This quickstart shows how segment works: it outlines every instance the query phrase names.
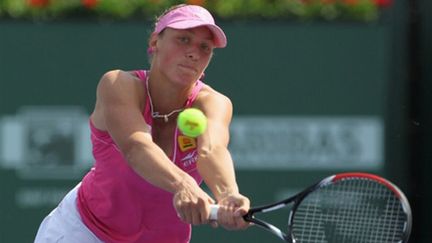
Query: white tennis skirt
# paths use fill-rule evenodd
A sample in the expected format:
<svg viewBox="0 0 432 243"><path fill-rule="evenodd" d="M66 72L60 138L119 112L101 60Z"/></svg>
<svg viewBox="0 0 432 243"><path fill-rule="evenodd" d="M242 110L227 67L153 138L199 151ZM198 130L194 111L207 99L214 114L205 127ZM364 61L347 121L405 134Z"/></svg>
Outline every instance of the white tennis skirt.
<svg viewBox="0 0 432 243"><path fill-rule="evenodd" d="M85 243L103 243L103 241L99 240L83 223L78 211L76 202L77 198L77 192L80 185L79 184L67 194L61 202L42 222L39 228L34 243L76 243L80 242Z"/></svg>

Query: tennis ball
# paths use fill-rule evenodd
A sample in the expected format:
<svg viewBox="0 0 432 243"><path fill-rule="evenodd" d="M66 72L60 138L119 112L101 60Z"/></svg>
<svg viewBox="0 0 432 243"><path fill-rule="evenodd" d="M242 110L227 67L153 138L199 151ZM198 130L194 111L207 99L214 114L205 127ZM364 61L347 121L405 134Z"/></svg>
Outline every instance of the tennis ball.
<svg viewBox="0 0 432 243"><path fill-rule="evenodd" d="M182 133L190 137L196 137L202 134L205 130L207 126L207 118L201 110L194 108L188 108L184 110L178 115L177 122L177 124Z"/></svg>

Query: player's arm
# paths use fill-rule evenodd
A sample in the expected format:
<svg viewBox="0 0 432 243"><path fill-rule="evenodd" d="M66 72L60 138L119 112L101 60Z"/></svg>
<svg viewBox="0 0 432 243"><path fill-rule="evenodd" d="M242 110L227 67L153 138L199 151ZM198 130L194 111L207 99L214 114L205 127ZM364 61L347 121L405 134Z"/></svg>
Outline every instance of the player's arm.
<svg viewBox="0 0 432 243"><path fill-rule="evenodd" d="M203 92L204 94L197 103L198 108L204 111L208 119L208 126L204 134L198 137L198 148L199 150L198 169L206 184L212 192L220 206L221 205L224 209L218 221L227 228L232 229L238 229L247 227L248 223L244 222L241 216L247 213L249 206L249 200L239 193L239 189L236 181L234 167L231 155L228 149L229 137L229 127L232 117L232 103L228 98L214 91L215 92Z"/></svg>
<svg viewBox="0 0 432 243"><path fill-rule="evenodd" d="M198 186L193 178L172 163L160 147L153 143L149 128L142 115L143 99L143 88L140 80L134 76L126 72L120 71L112 71L105 74L99 83L97 90L97 98L96 107L91 118L97 128L108 131L123 154L129 164L137 174L154 185L169 192L175 193L180 190L187 190L193 197L202 199L208 197Z"/></svg>

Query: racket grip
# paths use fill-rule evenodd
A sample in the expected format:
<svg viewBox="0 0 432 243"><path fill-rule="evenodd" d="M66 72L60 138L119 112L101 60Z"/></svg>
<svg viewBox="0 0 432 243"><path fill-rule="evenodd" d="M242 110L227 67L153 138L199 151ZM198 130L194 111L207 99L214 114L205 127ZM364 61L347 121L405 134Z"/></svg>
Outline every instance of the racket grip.
<svg viewBox="0 0 432 243"><path fill-rule="evenodd" d="M218 215L219 205L215 204L211 204L213 205L210 205L210 213L209 220L214 221L216 221L218 219Z"/></svg>

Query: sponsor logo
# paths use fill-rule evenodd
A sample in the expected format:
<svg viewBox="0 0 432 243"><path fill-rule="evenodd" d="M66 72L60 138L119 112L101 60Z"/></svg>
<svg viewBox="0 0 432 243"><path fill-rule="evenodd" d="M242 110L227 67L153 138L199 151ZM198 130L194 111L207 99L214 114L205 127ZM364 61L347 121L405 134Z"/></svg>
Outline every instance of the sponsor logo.
<svg viewBox="0 0 432 243"><path fill-rule="evenodd" d="M178 141L179 147L182 152L184 152L188 150L193 149L197 147L196 144L196 140L193 138L181 135L182 136L178 136Z"/></svg>
<svg viewBox="0 0 432 243"><path fill-rule="evenodd" d="M184 167L187 167L191 166L191 165L196 163L198 156L197 151L195 150L189 153L184 157L181 160L182 163Z"/></svg>

